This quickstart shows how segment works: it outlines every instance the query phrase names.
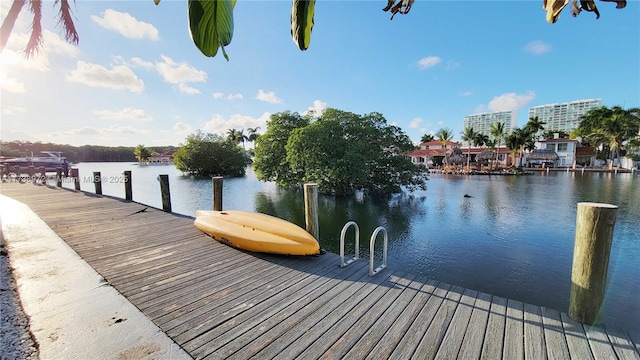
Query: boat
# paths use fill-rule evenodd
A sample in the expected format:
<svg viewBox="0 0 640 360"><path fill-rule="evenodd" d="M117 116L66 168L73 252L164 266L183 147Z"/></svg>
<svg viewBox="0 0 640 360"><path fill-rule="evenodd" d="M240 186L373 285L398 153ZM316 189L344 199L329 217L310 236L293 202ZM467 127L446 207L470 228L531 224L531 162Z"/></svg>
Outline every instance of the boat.
<svg viewBox="0 0 640 360"><path fill-rule="evenodd" d="M71 166L71 162L62 156L62 152L58 151L43 151L39 154L20 158L14 158L4 159L0 161L0 164L4 166L9 166L9 171L11 171L14 166L18 166L22 168L33 166L37 169L44 167L46 171L56 171L58 167L63 169L63 173L67 173Z"/></svg>
<svg viewBox="0 0 640 360"><path fill-rule="evenodd" d="M254 252L290 255L315 255L320 254L319 244L315 238L305 230L297 225L282 219L268 215L259 213L232 210L228 211L197 210L194 223L197 228L211 236L216 240L236 248Z"/></svg>

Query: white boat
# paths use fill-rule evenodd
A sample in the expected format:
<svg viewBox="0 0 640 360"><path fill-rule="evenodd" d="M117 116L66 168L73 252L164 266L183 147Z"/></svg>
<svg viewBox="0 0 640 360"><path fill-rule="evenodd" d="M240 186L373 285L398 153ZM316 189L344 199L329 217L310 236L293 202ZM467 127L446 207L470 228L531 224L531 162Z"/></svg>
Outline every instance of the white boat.
<svg viewBox="0 0 640 360"><path fill-rule="evenodd" d="M46 171L56 171L58 167L63 169L63 173L67 173L71 166L71 162L62 156L62 152L58 151L42 151L41 154L33 155L29 157L4 159L0 161L3 166L9 166L9 172L14 166L25 167L33 166L37 169L44 167Z"/></svg>

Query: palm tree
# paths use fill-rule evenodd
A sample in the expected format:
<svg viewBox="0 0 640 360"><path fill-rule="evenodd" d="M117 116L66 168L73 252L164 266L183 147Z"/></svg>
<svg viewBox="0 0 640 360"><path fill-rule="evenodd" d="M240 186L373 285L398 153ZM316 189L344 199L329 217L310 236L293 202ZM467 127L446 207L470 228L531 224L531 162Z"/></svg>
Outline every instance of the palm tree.
<svg viewBox="0 0 640 360"><path fill-rule="evenodd" d="M502 139L506 132L504 127L504 123L497 121L491 125L490 132L490 134L495 138L496 142L497 149L496 154L496 164L498 168L499 164L498 166L499 156L499 152Z"/></svg>
<svg viewBox="0 0 640 360"><path fill-rule="evenodd" d="M248 128L247 131L248 134L247 139L250 142L255 142L255 140L261 135L257 133L259 132L257 131L261 128L260 127L255 127L257 128Z"/></svg>
<svg viewBox="0 0 640 360"><path fill-rule="evenodd" d="M522 150L527 142L527 138L529 135L525 130L517 128L510 134L505 137L505 144L511 153L512 160L514 165L516 164L516 160L515 155L519 149L522 155ZM520 161L520 167L522 167L522 161Z"/></svg>
<svg viewBox="0 0 640 360"><path fill-rule="evenodd" d="M433 141L434 140L434 136L430 134L423 134L421 138L421 143Z"/></svg>
<svg viewBox="0 0 640 360"><path fill-rule="evenodd" d="M31 35L25 49L26 56L30 56L38 51L43 41L43 32L41 23L42 17L42 0L14 0L2 24L0 31L0 52L2 52L7 44L10 35L12 31L18 16L26 3L33 15ZM60 6L58 21L65 33L65 40L74 45L77 45L79 41L79 36L77 32L73 20L73 16L70 7L69 0L57 0L53 3Z"/></svg>
<svg viewBox="0 0 640 360"><path fill-rule="evenodd" d="M471 168L470 167L470 151L472 143L474 142L477 135L478 134L474 131L473 126L467 126L461 134L461 138L462 140L467 142L468 149L467 158L467 169Z"/></svg>
<svg viewBox="0 0 640 360"><path fill-rule="evenodd" d="M536 136L539 132L544 130L544 125L546 125L546 123L539 120L538 116L537 116L529 118L529 119L523 130L535 138Z"/></svg>
<svg viewBox="0 0 640 360"><path fill-rule="evenodd" d="M143 145L138 145L134 150L134 154L138 161L142 163L144 163L148 162L149 158L152 154L150 150L146 147Z"/></svg>
<svg viewBox="0 0 640 360"><path fill-rule="evenodd" d="M493 152L496 148L497 141L495 140L497 139L491 139L487 137L485 144L489 150ZM490 171L493 167L493 160L491 157L489 167Z"/></svg>
<svg viewBox="0 0 640 360"><path fill-rule="evenodd" d="M451 129L447 128L441 128L436 132L435 136L443 145L443 149L446 150L446 145L453 137L453 133Z"/></svg>
<svg viewBox="0 0 640 360"><path fill-rule="evenodd" d="M640 109L636 108L626 109L616 106L610 109L605 106L600 108L590 110L587 114L582 117L580 125L573 133L574 136L582 136L590 143L595 146L603 145L609 148L612 160L620 156L620 151L627 141L636 137L640 126Z"/></svg>

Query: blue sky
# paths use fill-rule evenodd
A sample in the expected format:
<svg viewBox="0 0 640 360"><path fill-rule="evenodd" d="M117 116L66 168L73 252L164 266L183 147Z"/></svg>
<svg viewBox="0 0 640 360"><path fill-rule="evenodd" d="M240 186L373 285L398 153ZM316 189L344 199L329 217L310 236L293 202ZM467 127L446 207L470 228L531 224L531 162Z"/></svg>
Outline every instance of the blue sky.
<svg viewBox="0 0 640 360"><path fill-rule="evenodd" d="M50 142L75 145L135 146L178 145L196 129L221 134L232 128L259 127L263 133L270 114L287 110L299 112L330 107L361 114L380 111L390 123L400 126L417 144L422 135L448 126L459 140L464 116L480 112L518 109L518 127L526 124L528 110L531 106L590 98L601 98L604 106L640 107L640 2L631 0L624 9L616 9L614 3L597 1L601 16L597 21L593 13L583 12L573 19L567 6L556 24L547 24L541 1L416 1L408 15L391 16L381 10L387 1L318 1L310 48L302 53L290 38L290 1L238 1L234 11L235 30L232 42L226 49L231 61L227 62L221 55L208 59L192 44L187 27L186 1L162 1L159 6L149 1L77 1L74 10L80 41L77 47L65 43L57 26L53 1L43 3L44 48L36 57L26 60L21 53L27 41L31 14L24 10L5 50L0 56L1 113L1 139ZM12 2L1 0L2 20Z"/></svg>

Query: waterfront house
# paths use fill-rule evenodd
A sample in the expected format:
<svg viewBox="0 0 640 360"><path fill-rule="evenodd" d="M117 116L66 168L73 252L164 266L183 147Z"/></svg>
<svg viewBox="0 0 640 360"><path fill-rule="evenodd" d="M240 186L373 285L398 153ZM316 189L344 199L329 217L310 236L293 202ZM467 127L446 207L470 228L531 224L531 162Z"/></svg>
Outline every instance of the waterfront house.
<svg viewBox="0 0 640 360"><path fill-rule="evenodd" d="M574 167L578 166L587 167L591 167L595 166L595 160L596 152L594 148L583 146L578 141L573 139L554 138L552 139L540 139L536 144L536 149L544 149L553 151L558 155L558 159L553 166L560 167Z"/></svg>
<svg viewBox="0 0 640 360"><path fill-rule="evenodd" d="M473 147L469 149L460 143L449 141L444 146L442 142L436 140L425 142L420 144L419 148L408 154L413 164L429 167L433 167L434 161L435 159L435 163L441 163L445 156L447 151L454 148L460 148L465 159L469 153L471 159L470 162L474 163L477 155L488 149L485 147ZM509 151L506 146L499 146L499 159L498 161L501 166L509 165L510 162Z"/></svg>
<svg viewBox="0 0 640 360"><path fill-rule="evenodd" d="M149 156L148 161L146 164L151 165L168 165L173 164L173 156L174 152L164 152L166 153L159 154L155 154L151 156Z"/></svg>

